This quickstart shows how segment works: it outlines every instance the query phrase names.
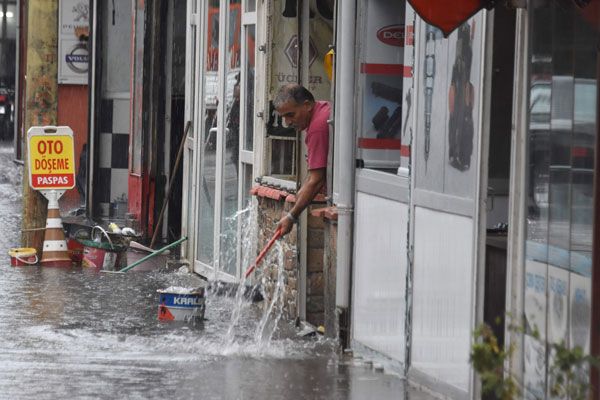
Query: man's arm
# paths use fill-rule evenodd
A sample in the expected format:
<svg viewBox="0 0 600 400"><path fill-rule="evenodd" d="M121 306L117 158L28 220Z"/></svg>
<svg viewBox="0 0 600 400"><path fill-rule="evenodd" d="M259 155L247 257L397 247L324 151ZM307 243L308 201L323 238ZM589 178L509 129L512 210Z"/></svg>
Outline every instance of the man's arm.
<svg viewBox="0 0 600 400"><path fill-rule="evenodd" d="M295 219L297 219L305 208L311 203L314 198L320 191L326 183L326 168L320 168L318 169L309 170L307 178L297 194L295 204L289 212L293 217ZM277 225L277 229L280 229L283 236L291 231L294 222L285 213Z"/></svg>

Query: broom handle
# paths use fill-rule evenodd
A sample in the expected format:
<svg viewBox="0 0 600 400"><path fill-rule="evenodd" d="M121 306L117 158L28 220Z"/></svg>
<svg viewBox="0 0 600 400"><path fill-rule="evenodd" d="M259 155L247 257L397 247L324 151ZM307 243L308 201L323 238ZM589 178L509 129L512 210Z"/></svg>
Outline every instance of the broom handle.
<svg viewBox="0 0 600 400"><path fill-rule="evenodd" d="M254 263L247 271L245 275L246 279L252 272L255 268L256 264L258 264L262 259L273 244L277 238L281 235L281 230L278 229L275 234L264 249L261 252L256 259Z"/></svg>
<svg viewBox="0 0 600 400"><path fill-rule="evenodd" d="M177 171L183 151L185 142L191 125L191 121L188 121L185 128L183 137L179 148L178 153L171 175L168 188L162 207L159 217L158 221L154 229L154 233L150 245L151 248L154 245L163 219L164 213L170 197L174 181L175 175Z"/></svg>

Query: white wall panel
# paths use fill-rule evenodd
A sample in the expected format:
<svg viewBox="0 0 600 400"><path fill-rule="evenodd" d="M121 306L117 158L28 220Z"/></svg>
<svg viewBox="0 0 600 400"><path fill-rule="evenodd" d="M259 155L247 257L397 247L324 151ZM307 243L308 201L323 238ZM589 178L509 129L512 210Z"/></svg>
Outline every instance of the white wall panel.
<svg viewBox="0 0 600 400"><path fill-rule="evenodd" d="M405 322L406 252L408 217L408 208L405 204L358 192L356 204L355 249L353 339L397 361L404 362L405 345L404 336Z"/></svg>
<svg viewBox="0 0 600 400"><path fill-rule="evenodd" d="M473 248L473 222L471 218L432 210L416 206L415 212L413 287L412 339L411 366L434 379L456 387L467 392L469 388L469 353L470 349L472 304L473 264L472 260Z"/></svg>

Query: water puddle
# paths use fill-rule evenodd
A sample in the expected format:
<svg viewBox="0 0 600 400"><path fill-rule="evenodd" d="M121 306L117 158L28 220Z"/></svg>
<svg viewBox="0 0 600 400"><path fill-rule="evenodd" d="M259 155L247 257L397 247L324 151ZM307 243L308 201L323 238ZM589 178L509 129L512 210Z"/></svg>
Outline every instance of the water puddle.
<svg viewBox="0 0 600 400"><path fill-rule="evenodd" d="M238 286L230 296L218 290L207 290L205 319L202 323L158 322L158 290L173 286L192 288L204 282L196 275L183 272L128 272L124 274L100 274L83 267L59 268L33 266L11 267L8 250L20 241L22 167L12 162L12 148L0 146L0 189L4 194L0 199L0 223L4 230L0 243L0 303L4 307L0 322L0 397L15 399L55 399L59 398L114 399L184 398L189 399L254 399L295 398L328 399L395 398L405 390L402 380L353 365L336 357L337 343L320 337L298 337L296 327L283 316L285 271L281 267L274 282L272 302L252 302L252 293L265 291L268 283L258 267L254 287ZM242 229L245 241L240 249L229 249L224 259L235 260L242 258L241 266L246 269L254 260L257 232L246 221L256 210L243 210L234 229ZM263 260L264 265L282 265L283 250L277 243Z"/></svg>
<svg viewBox="0 0 600 400"><path fill-rule="evenodd" d="M0 322L0 353L5 361L0 366L0 386L6 396L52 398L64 395L93 396L98 393L109 393L105 398L122 398L123 392L134 398L142 381L146 389L165 396L173 390L180 394L189 395L194 393L194 385L183 388L190 379L204 379L207 371L225 369L241 382L256 374L257 362L262 367L284 363L277 368L297 368L296 362L316 363L327 366L327 360L334 356L335 344L323 340L297 338L293 324L280 319L281 314L270 307L263 309L249 300L244 300L232 336L228 337L237 298L220 295L209 295L206 299L206 320L200 324L180 322L161 322L157 321L158 305L157 288L190 285L190 275L158 272L109 275L93 273L81 268L66 269L34 267L5 267L0 284L0 299L9 313ZM53 395L38 392L37 385L29 385L42 375ZM115 382L116 388L99 388L99 380ZM64 385L71 381L81 383L77 389ZM100 392L89 392L95 386ZM166 376L157 377L162 371Z"/></svg>

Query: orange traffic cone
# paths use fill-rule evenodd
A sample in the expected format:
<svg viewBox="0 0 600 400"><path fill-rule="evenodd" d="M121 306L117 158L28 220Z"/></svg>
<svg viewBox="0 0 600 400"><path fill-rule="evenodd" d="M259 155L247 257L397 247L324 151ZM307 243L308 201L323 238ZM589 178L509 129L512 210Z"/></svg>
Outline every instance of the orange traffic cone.
<svg viewBox="0 0 600 400"><path fill-rule="evenodd" d="M71 266L71 260L69 255L58 204L58 200L65 191L56 191L52 190L50 191L40 191L48 200L48 210L46 223L46 227L42 252L42 258L40 262L42 266Z"/></svg>

